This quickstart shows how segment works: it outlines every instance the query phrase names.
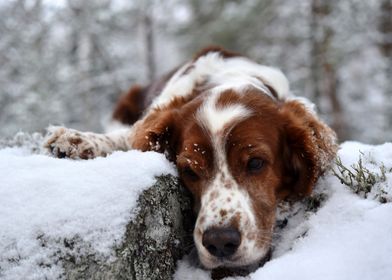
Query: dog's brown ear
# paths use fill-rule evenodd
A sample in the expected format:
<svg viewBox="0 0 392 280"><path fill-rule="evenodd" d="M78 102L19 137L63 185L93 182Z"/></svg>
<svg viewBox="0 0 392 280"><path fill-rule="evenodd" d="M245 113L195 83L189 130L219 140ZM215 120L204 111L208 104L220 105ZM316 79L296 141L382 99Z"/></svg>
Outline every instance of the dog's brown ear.
<svg viewBox="0 0 392 280"><path fill-rule="evenodd" d="M175 128L177 121L177 113L173 110L163 110L157 109L145 118L135 123L132 142L132 148L144 151L156 151L161 153L165 153L168 158L171 159L174 153L176 141L176 135L177 131Z"/></svg>
<svg viewBox="0 0 392 280"><path fill-rule="evenodd" d="M128 92L120 97L115 107L112 115L113 119L118 121L121 123L129 125L134 124L141 116L143 112L143 100L146 93L146 89L138 85L134 85Z"/></svg>
<svg viewBox="0 0 392 280"><path fill-rule="evenodd" d="M282 187L279 191L279 196L282 198L289 196L302 197L310 194L318 178L329 166L336 155L337 147L336 133L318 118L311 107L302 100L294 100L284 102L280 110L283 119L283 136L284 140L283 149L284 173L285 179Z"/></svg>

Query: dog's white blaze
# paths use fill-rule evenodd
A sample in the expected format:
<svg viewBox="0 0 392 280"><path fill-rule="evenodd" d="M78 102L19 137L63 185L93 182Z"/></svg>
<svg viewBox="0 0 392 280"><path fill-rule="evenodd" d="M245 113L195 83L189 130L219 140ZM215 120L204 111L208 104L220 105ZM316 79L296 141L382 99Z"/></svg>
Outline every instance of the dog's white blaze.
<svg viewBox="0 0 392 280"><path fill-rule="evenodd" d="M214 179L207 188L208 190L203 196L201 202L201 207L195 229L202 233L212 227L223 227L228 226L231 221L234 217L240 217L238 228L241 234L241 243L236 253L240 258L235 262L226 261L225 265L238 266L249 264L258 260L267 253L268 248L259 248L256 239L248 239L249 234L257 234L258 229L256 219L252 209L252 203L248 193L240 188L229 172L226 161L219 163L218 172ZM213 268L222 264L216 262L202 244L202 235L195 235L195 243L198 250L200 261L208 268ZM223 182L230 183L230 188L225 187ZM226 211L223 217L220 211ZM200 217L204 217L201 223Z"/></svg>
<svg viewBox="0 0 392 280"><path fill-rule="evenodd" d="M216 103L219 98L220 93L211 92L210 96L199 109L196 114L196 117L200 124L210 133L211 137L218 137L218 133L227 125L232 123L236 121L237 122L251 115L251 111L244 106L240 104L232 104L225 106L221 107L217 107Z"/></svg>
<svg viewBox="0 0 392 280"><path fill-rule="evenodd" d="M176 72L167 83L159 96L154 101L150 108L154 108L164 106L177 97L185 97L190 94L197 85L206 82L217 90L222 91L229 89L240 89L251 86L259 89L267 95L272 95L265 85L268 85L275 89L280 100L289 96L289 84L287 79L283 73L278 69L271 67L258 64L246 58L242 57L223 58L218 52L212 52L200 57L197 61L187 63Z"/></svg>
<svg viewBox="0 0 392 280"><path fill-rule="evenodd" d="M238 230L242 233L241 244L236 253L240 256L241 263L226 263L235 266L240 266L246 263L252 262L265 254L265 250L254 250L257 246L256 241L247 239L248 233L257 231L256 220L251 208L252 203L247 193L241 190L229 173L226 164L219 167L219 171L212 183L208 187L209 191L202 196L201 207L198 217L205 217L202 223L199 218L196 223L196 229L203 233L210 227L224 227L228 225L233 217L240 215ZM200 259L207 268L212 268L219 264L212 260L207 250L202 244L202 236L196 236L195 243L199 253ZM229 181L231 185L230 189L226 188L222 183L222 176L225 176L225 181ZM217 194L214 199L210 199L213 192ZM222 216L220 211L225 211L226 215Z"/></svg>
<svg viewBox="0 0 392 280"><path fill-rule="evenodd" d="M224 227L229 225L234 219L238 219L238 229L241 234L241 244L236 253L242 261L234 263L227 263L231 265L240 265L254 261L264 255L266 250L259 248L255 254L254 249L258 246L255 239L249 240L248 235L258 231L256 218L253 212L252 203L251 199L246 191L238 185L230 172L227 160L225 146L228 131L238 122L252 115L252 111L240 104L230 104L226 106L216 106L216 102L221 94L213 91L209 97L196 113L196 117L200 124L210 136L214 152L214 156L216 164L216 174L206 188L208 190L203 195L201 199L201 206L196 223L195 230L202 234L208 229L212 227ZM202 235L195 234L195 243L199 253L200 259L206 267L212 268L217 265L202 243Z"/></svg>
<svg viewBox="0 0 392 280"><path fill-rule="evenodd" d="M201 203L201 210L199 216L204 216L205 220L201 226L200 224L200 229L203 231L212 226L225 226L238 212L241 216L239 227L239 230L244 230L244 226L246 222L250 225L256 225L256 220L251 208L252 203L249 196L246 192L241 190L229 173L225 171L225 166L222 166L223 170L217 174L215 178L208 188L208 192L204 194ZM226 188L222 182L221 178L224 174L226 182L231 184L231 188ZM226 212L225 216L222 217L220 213L222 210ZM210 199L213 195L214 199ZM215 195L211 194L215 193Z"/></svg>
<svg viewBox="0 0 392 280"><path fill-rule="evenodd" d="M217 107L217 101L221 93L213 93L204 103L196 113L196 117L200 124L210 136L213 148L217 171L215 177L207 188L208 192L204 194L201 203L201 208L208 209L206 213L208 223L205 224L204 229L211 225L218 225L221 219L218 214L220 210L224 210L237 209L247 216L251 223L255 223L255 219L250 207L251 203L250 199L247 193L241 190L232 176L229 169L225 151L226 135L230 128L240 121L250 116L252 112L244 106L240 104L232 104L221 107ZM213 192L217 193L218 197L209 202L207 201ZM210 211L215 202L218 213L214 213L214 211ZM230 184L230 189L223 185ZM227 216L234 217L233 213ZM230 198L230 202L227 202L228 198ZM213 217L217 214L217 218Z"/></svg>

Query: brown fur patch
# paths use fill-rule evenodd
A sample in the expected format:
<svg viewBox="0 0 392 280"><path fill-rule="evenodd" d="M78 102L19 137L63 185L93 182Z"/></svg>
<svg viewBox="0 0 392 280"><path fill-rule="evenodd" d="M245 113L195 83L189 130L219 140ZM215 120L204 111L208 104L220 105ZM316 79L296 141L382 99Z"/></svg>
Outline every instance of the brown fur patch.
<svg viewBox="0 0 392 280"><path fill-rule="evenodd" d="M241 216L242 215L238 212L236 212L230 220L230 225L235 228L238 229L240 228Z"/></svg>
<svg viewBox="0 0 392 280"><path fill-rule="evenodd" d="M138 85L134 85L127 93L120 97L117 103L112 116L114 119L119 121L124 124L128 124L130 125L136 122L141 116L144 109L145 109L143 105L143 100L145 92L145 88Z"/></svg>
<svg viewBox="0 0 392 280"><path fill-rule="evenodd" d="M221 217L224 218L226 216L227 216L228 211L227 213L227 211L222 209L223 210L219 210L221 211L219 212Z"/></svg>
<svg viewBox="0 0 392 280"><path fill-rule="evenodd" d="M84 141L80 138L73 138L68 141L71 143L71 144L76 146L83 142Z"/></svg>

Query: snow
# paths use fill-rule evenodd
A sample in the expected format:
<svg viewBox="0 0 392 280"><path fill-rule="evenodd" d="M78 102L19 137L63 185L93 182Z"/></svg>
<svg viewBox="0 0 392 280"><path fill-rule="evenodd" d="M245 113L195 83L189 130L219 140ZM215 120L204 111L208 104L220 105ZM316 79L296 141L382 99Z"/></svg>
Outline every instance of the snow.
<svg viewBox="0 0 392 280"><path fill-rule="evenodd" d="M336 182L331 187L333 193L326 204L315 214L304 221L309 228L305 237L298 239L293 245L293 250L271 261L252 275L252 279L281 279L289 277L293 279L346 279L391 279L392 273L391 260L392 244L391 238L392 228L392 204L379 204L373 201L359 199L341 186Z"/></svg>
<svg viewBox="0 0 392 280"><path fill-rule="evenodd" d="M318 280L358 280L388 280L392 279L392 201L382 204L372 195L365 199L352 192L347 186L343 185L331 172L319 181L314 193L325 195L326 199L316 212L305 211L301 203L292 204L288 214L286 209L281 209L278 218L288 217L288 225L282 230L277 232L274 243L275 249L271 260L247 277L229 277L225 279L258 279L279 280L283 279ZM355 142L347 142L342 144L338 154L345 166L350 166L358 162L360 156L366 168L375 172L379 171L379 167L382 163L387 171L387 181L379 184L390 197L392 193L392 143L375 146L367 145ZM175 279L210 279L210 273L191 266L187 261L179 261L179 267L175 275ZM281 208L287 208L287 204L282 204Z"/></svg>
<svg viewBox="0 0 392 280"><path fill-rule="evenodd" d="M2 148L0 154L0 279L56 279L63 271L58 261L61 256L55 255L59 248L64 249L64 240L77 239L76 249L82 254L92 252L109 261L114 257L112 248L121 242L127 224L137 210L136 201L139 194L155 182L154 177L161 174L176 174L173 166L160 154L151 152L143 153L137 151L117 152L105 158L83 161L75 161L53 158L40 154L31 154L37 150L35 145L28 148ZM364 198L354 193L330 172L318 181L313 195L325 198L317 210L307 209L304 202L281 204L278 213L278 221L287 220L287 225L277 230L274 236L274 252L271 260L247 277L227 277L232 280L250 279L353 280L392 280L392 202L380 203L375 193ZM352 142L346 142L341 145L339 156L346 167L356 164L361 156L365 167L374 172L378 172L383 164L386 171L386 181L377 183L372 192L384 191L389 200L392 196L392 143L375 146ZM185 257L179 264L174 279L211 279L210 272L193 266ZM26 146L20 137L17 142Z"/></svg>
<svg viewBox="0 0 392 280"><path fill-rule="evenodd" d="M105 158L83 161L76 161L54 158L43 155L32 155L29 149L19 148L4 148L0 152L0 279L57 279L62 272L61 267L57 265L56 250L63 245L64 240L77 239L80 252L93 252L107 259L112 258L112 248L121 242L127 224L135 213L136 200L141 192L155 183L155 177L164 174L176 174L173 165L166 160L163 155L151 152L143 153L137 151L117 152Z"/></svg>

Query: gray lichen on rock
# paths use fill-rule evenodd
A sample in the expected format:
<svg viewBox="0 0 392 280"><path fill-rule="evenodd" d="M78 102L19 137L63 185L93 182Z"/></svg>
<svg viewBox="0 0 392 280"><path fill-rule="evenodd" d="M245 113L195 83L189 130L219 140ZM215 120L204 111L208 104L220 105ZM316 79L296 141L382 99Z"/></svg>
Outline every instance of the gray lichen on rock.
<svg viewBox="0 0 392 280"><path fill-rule="evenodd" d="M128 224L122 245L115 249L116 255L115 260L109 260L93 254L85 254L75 257L71 253L61 259L64 269L64 278L71 279L171 279L175 269L176 262L190 250L193 242L192 237L193 223L190 194L181 185L176 177L169 175L158 177L156 184L141 194L138 201L138 209L135 218Z"/></svg>

